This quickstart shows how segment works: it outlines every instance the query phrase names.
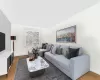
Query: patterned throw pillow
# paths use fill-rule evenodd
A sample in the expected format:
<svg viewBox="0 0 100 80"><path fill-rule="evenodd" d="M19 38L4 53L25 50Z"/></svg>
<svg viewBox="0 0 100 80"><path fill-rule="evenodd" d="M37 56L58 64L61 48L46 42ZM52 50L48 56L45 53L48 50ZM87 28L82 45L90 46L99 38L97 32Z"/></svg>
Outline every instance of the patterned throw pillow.
<svg viewBox="0 0 100 80"><path fill-rule="evenodd" d="M52 53L52 48L53 50L54 45L52 45L51 48L50 52Z"/></svg>
<svg viewBox="0 0 100 80"><path fill-rule="evenodd" d="M56 54L56 50L59 46L60 48L60 45L54 45L54 46L51 51L52 54Z"/></svg>
<svg viewBox="0 0 100 80"><path fill-rule="evenodd" d="M57 49L56 47L56 54L61 55L62 55L62 48L58 47Z"/></svg>
<svg viewBox="0 0 100 80"><path fill-rule="evenodd" d="M56 52L56 46L54 46L51 51L52 54L55 54Z"/></svg>
<svg viewBox="0 0 100 80"><path fill-rule="evenodd" d="M61 46L62 50L62 55L66 57L66 56L69 52L69 46Z"/></svg>

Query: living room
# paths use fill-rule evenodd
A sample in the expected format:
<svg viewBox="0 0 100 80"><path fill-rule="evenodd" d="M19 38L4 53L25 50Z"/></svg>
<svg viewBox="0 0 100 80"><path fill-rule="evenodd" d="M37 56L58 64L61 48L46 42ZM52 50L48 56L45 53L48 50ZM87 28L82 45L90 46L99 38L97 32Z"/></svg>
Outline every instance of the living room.
<svg viewBox="0 0 100 80"><path fill-rule="evenodd" d="M99 0L86 0L78 1L80 0L72 1L60 1L62 0L56 1L48 1L44 0L39 2L40 1L26 0L20 0L22 1L17 0L13 1L13 0L6 1L8 0L1 0L0 3L0 45L1 43L0 50L0 62L1 66L0 69L0 80L100 80L100 65L99 61L100 51L99 49L100 45L99 31L100 11L100 4ZM35 62L39 58L43 61L40 63L45 62L46 66L43 67L46 67L37 71L31 72L30 67L31 62ZM69 55L71 48L72 50L77 52L78 49L78 55L78 56L75 55L72 57L67 56L67 53L64 57L63 52L64 48L68 49L68 53ZM74 38L65 38L61 39L62 36L59 37L59 33L60 34L64 33L65 30L66 34L71 31L73 32L74 30ZM32 57L38 57L34 60L30 61L28 61L34 58ZM79 53L82 49L81 56ZM51 48L48 51L47 48ZM39 68L39 66L38 66L34 68ZM39 57L37 56L38 53ZM32 66L34 66L33 63ZM9 62L10 59L10 64ZM76 62L73 61L75 60ZM40 76L38 75L41 74Z"/></svg>

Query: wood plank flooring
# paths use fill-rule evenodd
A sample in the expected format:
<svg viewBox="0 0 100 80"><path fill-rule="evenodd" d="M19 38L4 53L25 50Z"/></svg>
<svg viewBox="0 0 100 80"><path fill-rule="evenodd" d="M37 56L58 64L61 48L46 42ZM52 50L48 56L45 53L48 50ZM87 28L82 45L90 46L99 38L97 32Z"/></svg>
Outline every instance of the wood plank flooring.
<svg viewBox="0 0 100 80"><path fill-rule="evenodd" d="M14 64L12 64L7 76L6 75L2 76L0 76L0 80L14 80L15 70L16 72L16 66L19 59L20 58L26 58L28 56L19 56L21 57L17 56L19 57L15 57L13 63Z"/></svg>
<svg viewBox="0 0 100 80"><path fill-rule="evenodd" d="M26 58L28 56L21 56L19 57L15 57L12 65L9 71L7 77L6 75L2 76L0 76L0 80L14 80L14 76L16 71L16 66L19 59L20 58ZM88 72L88 73L84 75L80 78L77 80L100 80L100 75L97 74L92 72Z"/></svg>
<svg viewBox="0 0 100 80"><path fill-rule="evenodd" d="M100 80L100 75L99 75L95 73L90 71L90 72L87 73L77 80Z"/></svg>

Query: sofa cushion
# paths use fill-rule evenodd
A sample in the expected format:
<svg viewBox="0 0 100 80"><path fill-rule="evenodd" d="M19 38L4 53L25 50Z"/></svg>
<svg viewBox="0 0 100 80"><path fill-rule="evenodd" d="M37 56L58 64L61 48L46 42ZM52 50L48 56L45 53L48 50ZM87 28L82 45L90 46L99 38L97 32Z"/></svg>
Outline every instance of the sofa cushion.
<svg viewBox="0 0 100 80"><path fill-rule="evenodd" d="M62 55L55 55L54 57L57 62L58 62L60 66L64 67L65 69L68 68L69 68L69 62L71 61Z"/></svg>
<svg viewBox="0 0 100 80"><path fill-rule="evenodd" d="M60 48L62 48L62 53L66 58L66 56L69 52L69 48L68 50L69 46L63 45L62 44Z"/></svg>
<svg viewBox="0 0 100 80"><path fill-rule="evenodd" d="M69 48L69 54L68 54L65 56L69 59L75 57L77 57L79 53L79 48L75 49L71 48Z"/></svg>
<svg viewBox="0 0 100 80"><path fill-rule="evenodd" d="M45 55L47 55L52 58L56 56L54 55L56 55L58 54L53 55L55 54L53 54L50 52L45 52Z"/></svg>
<svg viewBox="0 0 100 80"><path fill-rule="evenodd" d="M69 70L70 66L69 68L70 60L65 57L62 55L58 55L56 54L54 55L49 52L47 52L46 51L45 56L48 56L53 59L51 60L60 66L67 71L71 71Z"/></svg>

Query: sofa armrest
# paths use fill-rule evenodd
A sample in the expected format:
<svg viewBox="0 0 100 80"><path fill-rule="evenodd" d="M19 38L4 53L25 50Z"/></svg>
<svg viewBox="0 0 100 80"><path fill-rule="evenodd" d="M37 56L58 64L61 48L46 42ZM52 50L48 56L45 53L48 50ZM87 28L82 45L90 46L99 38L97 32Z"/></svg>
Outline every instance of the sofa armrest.
<svg viewBox="0 0 100 80"><path fill-rule="evenodd" d="M72 80L76 80L77 79L89 71L90 71L90 59L89 55L85 54L84 55L76 57L70 59L70 67L72 78Z"/></svg>

